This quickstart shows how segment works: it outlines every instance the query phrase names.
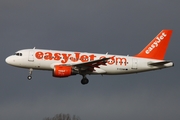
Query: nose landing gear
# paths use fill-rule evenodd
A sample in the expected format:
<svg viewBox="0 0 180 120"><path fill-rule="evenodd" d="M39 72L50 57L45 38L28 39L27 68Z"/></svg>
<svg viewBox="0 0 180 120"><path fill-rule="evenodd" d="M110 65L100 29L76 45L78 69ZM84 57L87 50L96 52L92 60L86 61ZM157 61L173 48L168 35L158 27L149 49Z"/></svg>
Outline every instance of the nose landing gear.
<svg viewBox="0 0 180 120"><path fill-rule="evenodd" d="M27 77L28 80L31 80L32 78L32 73L33 69L31 67L29 70L29 75Z"/></svg>

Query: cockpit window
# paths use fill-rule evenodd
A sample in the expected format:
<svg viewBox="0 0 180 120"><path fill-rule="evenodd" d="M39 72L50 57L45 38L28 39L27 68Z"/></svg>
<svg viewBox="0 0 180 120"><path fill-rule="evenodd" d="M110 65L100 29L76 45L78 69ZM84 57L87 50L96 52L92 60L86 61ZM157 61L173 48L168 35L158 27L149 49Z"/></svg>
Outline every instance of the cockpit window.
<svg viewBox="0 0 180 120"><path fill-rule="evenodd" d="M22 53L15 53L16 56L22 56Z"/></svg>

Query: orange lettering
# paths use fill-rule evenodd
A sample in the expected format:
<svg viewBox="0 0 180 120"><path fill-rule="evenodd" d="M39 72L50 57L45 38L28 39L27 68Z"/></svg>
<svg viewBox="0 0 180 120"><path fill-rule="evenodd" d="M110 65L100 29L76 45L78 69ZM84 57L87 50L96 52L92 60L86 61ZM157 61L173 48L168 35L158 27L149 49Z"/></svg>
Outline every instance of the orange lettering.
<svg viewBox="0 0 180 120"><path fill-rule="evenodd" d="M96 56L93 54L88 56L91 58L90 59L90 61L93 61Z"/></svg>
<svg viewBox="0 0 180 120"><path fill-rule="evenodd" d="M96 57L94 54L88 55L90 56L86 55L81 55L83 56L79 55L82 53L74 53L74 57L71 57L72 54L63 53L63 54L58 53L54 53L54 57L53 54L50 52L46 52L44 53L40 51L39 51L35 53L35 57L38 59L42 59L44 57L45 60L53 60L51 59L57 60L57 61L61 59L62 56L64 58L61 61L61 63L68 63L66 62L70 59L73 62L78 62L76 61L81 60L83 62L93 61ZM125 58L117 57L117 59L114 55L113 57L109 57L111 58L106 62L110 65L116 64L116 65L120 64L118 65L122 65L126 66L127 64L127 59ZM99 59L107 58L105 56L101 56Z"/></svg>
<svg viewBox="0 0 180 120"><path fill-rule="evenodd" d="M54 60L60 60L60 53L55 53L54 56Z"/></svg>
<svg viewBox="0 0 180 120"><path fill-rule="evenodd" d="M127 63L127 59L125 58L116 58L116 66L119 62L121 66L122 64L123 66L123 61L124 63L125 67Z"/></svg>
<svg viewBox="0 0 180 120"><path fill-rule="evenodd" d="M62 56L63 56L63 60L61 60L62 63L66 63L71 55L72 54L67 54L63 53Z"/></svg>
<svg viewBox="0 0 180 120"><path fill-rule="evenodd" d="M110 61L109 59L107 63L110 65L114 64L115 62L114 55L113 57L111 57Z"/></svg>
<svg viewBox="0 0 180 120"><path fill-rule="evenodd" d="M43 57L43 52L37 52L36 51L35 56L37 59L42 59Z"/></svg>
<svg viewBox="0 0 180 120"><path fill-rule="evenodd" d="M81 61L83 62L87 62L89 57L86 55L82 55L80 58Z"/></svg>
<svg viewBox="0 0 180 120"><path fill-rule="evenodd" d="M52 53L50 52L46 52L44 58L46 60L52 60Z"/></svg>
<svg viewBox="0 0 180 120"><path fill-rule="evenodd" d="M70 58L71 61L76 62L79 60L80 53L75 53L75 58L73 57Z"/></svg>

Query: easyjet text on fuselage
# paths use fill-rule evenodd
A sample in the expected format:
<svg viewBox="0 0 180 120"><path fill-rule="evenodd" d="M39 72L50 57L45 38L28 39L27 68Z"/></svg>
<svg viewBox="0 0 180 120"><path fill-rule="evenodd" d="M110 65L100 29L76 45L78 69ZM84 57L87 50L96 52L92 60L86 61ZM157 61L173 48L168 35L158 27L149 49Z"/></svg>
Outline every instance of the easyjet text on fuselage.
<svg viewBox="0 0 180 120"><path fill-rule="evenodd" d="M80 62L85 62L92 61L98 59L106 58L106 56L102 56L98 57L94 54L86 54L78 52L71 53L67 53L51 52L45 52L39 51L35 53L35 57L40 60L40 59L43 60L52 60L61 62L63 64L67 63L68 61L75 62L82 61ZM113 57L110 58L107 62L107 64L112 65L122 65L126 66L128 62L126 58L113 56Z"/></svg>

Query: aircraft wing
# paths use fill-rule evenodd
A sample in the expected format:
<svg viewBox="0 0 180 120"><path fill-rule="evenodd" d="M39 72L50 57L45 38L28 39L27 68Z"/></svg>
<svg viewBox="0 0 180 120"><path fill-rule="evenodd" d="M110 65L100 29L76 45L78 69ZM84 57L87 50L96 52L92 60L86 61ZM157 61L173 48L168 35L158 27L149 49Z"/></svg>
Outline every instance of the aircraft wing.
<svg viewBox="0 0 180 120"><path fill-rule="evenodd" d="M89 70L93 71L95 67L96 68L99 68L100 65L105 65L106 67L107 60L111 58L111 57L107 58L104 58L100 59L87 62L82 63L72 64L71 65L78 68L82 68L82 71L84 69L85 70Z"/></svg>

